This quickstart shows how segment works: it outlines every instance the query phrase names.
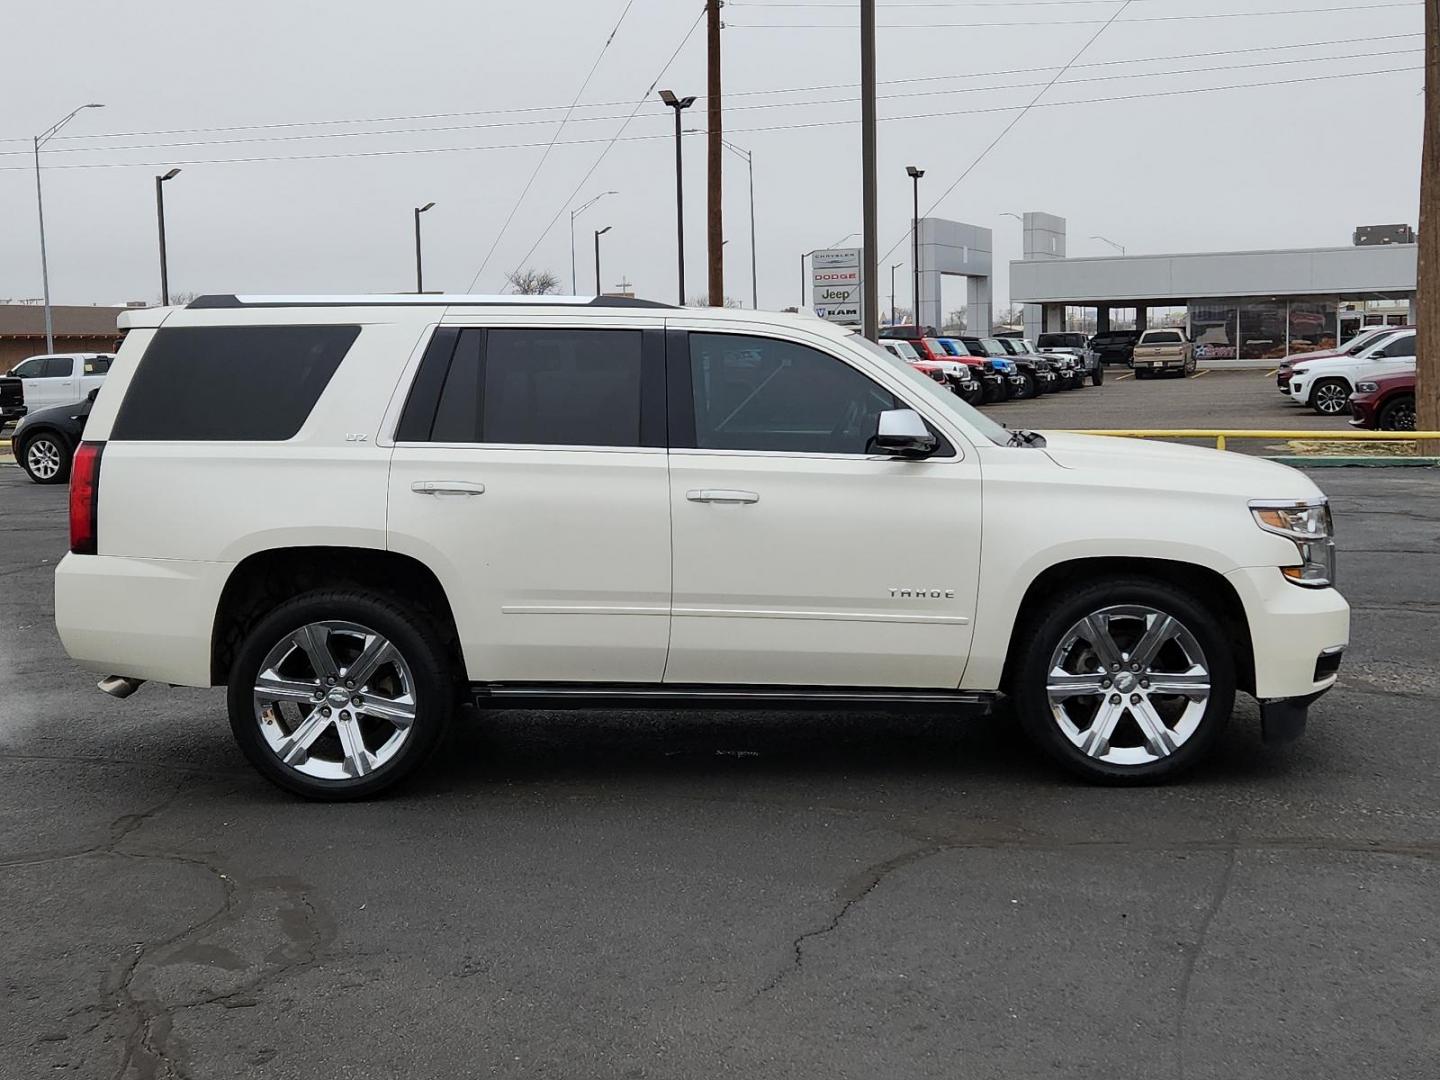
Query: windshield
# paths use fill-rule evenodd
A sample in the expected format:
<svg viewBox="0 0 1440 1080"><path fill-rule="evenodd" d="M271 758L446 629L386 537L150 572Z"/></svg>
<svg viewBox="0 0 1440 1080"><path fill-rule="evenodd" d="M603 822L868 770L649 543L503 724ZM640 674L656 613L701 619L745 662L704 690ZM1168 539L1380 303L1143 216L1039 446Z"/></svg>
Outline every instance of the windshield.
<svg viewBox="0 0 1440 1080"><path fill-rule="evenodd" d="M922 358L910 342L902 339L887 339L884 348L892 352L900 358L907 361L917 361Z"/></svg>
<svg viewBox="0 0 1440 1080"><path fill-rule="evenodd" d="M1000 340L992 337L981 339L982 346L990 356L1004 356L1009 355L1009 350L1007 350Z"/></svg>
<svg viewBox="0 0 1440 1080"><path fill-rule="evenodd" d="M1354 355L1377 341L1385 334L1390 332L1394 329L1390 327L1372 328L1360 332L1339 348L1348 355Z"/></svg>
<svg viewBox="0 0 1440 1080"><path fill-rule="evenodd" d="M951 339L942 338L937 339L948 356L957 356L964 355L964 353L958 344Z"/></svg>
<svg viewBox="0 0 1440 1080"><path fill-rule="evenodd" d="M854 334L848 340L884 361L891 369L900 371L918 391L924 394L927 401L958 418L965 424L997 445L1009 445L1012 433L975 409L932 379L888 351L858 334Z"/></svg>

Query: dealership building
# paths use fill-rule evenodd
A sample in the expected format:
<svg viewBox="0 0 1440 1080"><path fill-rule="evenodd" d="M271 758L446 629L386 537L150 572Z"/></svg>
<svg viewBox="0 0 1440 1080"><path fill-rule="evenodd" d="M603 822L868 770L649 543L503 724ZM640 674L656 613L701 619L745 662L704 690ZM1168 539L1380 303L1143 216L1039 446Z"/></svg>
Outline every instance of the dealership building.
<svg viewBox="0 0 1440 1080"><path fill-rule="evenodd" d="M1025 305L1026 336L1084 326L1102 330L1179 324L1187 329L1200 359L1263 361L1334 346L1367 325L1407 323L1416 288L1417 248L1408 228L1357 229L1353 246L1270 250L1067 258L1064 219L1051 214L1025 214L1025 258L1010 263L1011 302Z"/></svg>

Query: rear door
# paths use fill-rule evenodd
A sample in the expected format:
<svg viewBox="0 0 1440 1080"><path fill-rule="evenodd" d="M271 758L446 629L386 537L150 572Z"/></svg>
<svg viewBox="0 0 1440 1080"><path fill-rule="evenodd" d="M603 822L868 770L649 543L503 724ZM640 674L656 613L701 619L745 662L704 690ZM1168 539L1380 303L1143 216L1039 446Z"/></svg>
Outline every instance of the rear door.
<svg viewBox="0 0 1440 1080"><path fill-rule="evenodd" d="M432 568L450 598L471 679L484 682L570 682L659 683L668 642L671 565L665 429L663 331L636 326L446 325L437 330L420 365L396 433L389 488L387 544Z"/></svg>
<svg viewBox="0 0 1440 1080"><path fill-rule="evenodd" d="M75 359L69 356L45 356L32 358L19 365L13 373L23 381L25 403L30 411L70 402L79 399L74 371Z"/></svg>
<svg viewBox="0 0 1440 1080"><path fill-rule="evenodd" d="M673 521L674 600L667 684L946 688L957 687L968 655L977 585L980 530L980 471L972 449L948 443L930 460L904 461L866 454L879 411L909 406L902 387L884 384L819 341L809 344L718 325L714 332L672 330L668 336L671 450L670 511Z"/></svg>

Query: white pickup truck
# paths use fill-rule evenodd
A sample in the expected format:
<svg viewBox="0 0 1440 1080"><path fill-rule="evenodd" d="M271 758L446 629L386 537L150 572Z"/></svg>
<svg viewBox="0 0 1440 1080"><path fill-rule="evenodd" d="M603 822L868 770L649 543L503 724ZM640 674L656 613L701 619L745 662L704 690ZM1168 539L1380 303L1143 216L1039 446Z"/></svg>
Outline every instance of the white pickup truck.
<svg viewBox="0 0 1440 1080"><path fill-rule="evenodd" d="M84 400L91 390L101 386L113 360L113 354L77 353L73 354L50 354L27 358L14 367L0 383L9 383L12 393L6 398L7 402L13 398L13 380L20 382L22 409L6 408L5 421L39 409L77 403Z"/></svg>

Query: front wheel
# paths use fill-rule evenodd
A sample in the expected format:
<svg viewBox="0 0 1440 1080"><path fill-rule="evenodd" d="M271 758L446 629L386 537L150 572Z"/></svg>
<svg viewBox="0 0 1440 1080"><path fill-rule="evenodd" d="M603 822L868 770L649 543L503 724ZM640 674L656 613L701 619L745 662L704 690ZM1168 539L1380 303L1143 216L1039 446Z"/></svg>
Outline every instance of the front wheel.
<svg viewBox="0 0 1440 1080"><path fill-rule="evenodd" d="M364 590L315 591L288 601L260 620L246 636L230 672L228 702L232 731L243 753L262 774L281 787L311 799L346 800L371 796L401 781L432 752L457 708L459 683L443 635L429 617L387 596Z"/></svg>
<svg viewBox="0 0 1440 1080"><path fill-rule="evenodd" d="M1092 386L1099 386L1103 384L1104 378L1104 365L1097 362L1091 373Z"/></svg>
<svg viewBox="0 0 1440 1080"><path fill-rule="evenodd" d="M47 431L43 431L29 438L18 448L17 459L35 484L64 484L69 478L72 456L69 447L59 436Z"/></svg>
<svg viewBox="0 0 1440 1080"><path fill-rule="evenodd" d="M1032 399L1037 396L1038 389L1034 376L1028 372L1020 370L1019 375L1023 380L1023 384L1017 389L1015 396L1017 399L1024 400Z"/></svg>
<svg viewBox="0 0 1440 1080"><path fill-rule="evenodd" d="M1412 431L1416 429L1416 408L1414 396L1404 395L1386 404L1381 410L1377 419L1377 427L1382 430Z"/></svg>
<svg viewBox="0 0 1440 1080"><path fill-rule="evenodd" d="M1312 390L1310 403L1315 412L1327 416L1339 415L1348 409L1350 390L1348 385L1342 378L1321 379Z"/></svg>
<svg viewBox="0 0 1440 1080"><path fill-rule="evenodd" d="M1017 644L1021 651L1012 690L1023 727L1036 745L1065 768L1088 779L1109 784L1147 783L1167 779L1197 764L1214 746L1232 711L1235 691L1234 661L1220 620L1185 591L1159 580L1128 578L1099 581L1071 589L1047 604Z"/></svg>

